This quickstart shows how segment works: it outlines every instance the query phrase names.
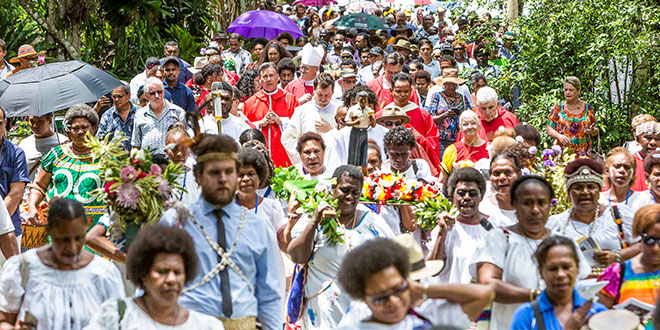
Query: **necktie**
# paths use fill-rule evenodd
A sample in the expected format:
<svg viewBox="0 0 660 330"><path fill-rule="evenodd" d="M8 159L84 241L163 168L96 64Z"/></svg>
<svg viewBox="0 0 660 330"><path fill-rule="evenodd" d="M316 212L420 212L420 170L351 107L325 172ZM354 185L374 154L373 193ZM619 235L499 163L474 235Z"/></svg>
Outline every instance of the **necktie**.
<svg viewBox="0 0 660 330"><path fill-rule="evenodd" d="M230 318L232 313L232 301L228 270L230 268L226 266L220 273L221 284L222 304L222 309L223 313L226 318ZM227 248L226 243L225 227L222 218L226 213L220 209L213 211L217 218L217 241L221 248L226 252ZM218 255L218 262L221 262L221 257Z"/></svg>

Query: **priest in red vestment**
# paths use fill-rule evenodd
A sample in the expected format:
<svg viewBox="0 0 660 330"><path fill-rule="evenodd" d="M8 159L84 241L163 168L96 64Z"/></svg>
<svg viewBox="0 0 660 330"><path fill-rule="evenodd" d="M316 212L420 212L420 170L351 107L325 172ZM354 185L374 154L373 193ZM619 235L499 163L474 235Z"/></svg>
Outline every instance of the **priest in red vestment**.
<svg viewBox="0 0 660 330"><path fill-rule="evenodd" d="M499 105L499 100L496 91L489 86L480 88L476 95L477 101L478 115L480 120L479 137L491 143L495 137L495 133L500 127L511 128L519 124L519 122L516 116ZM457 137L457 141L463 138L463 135L460 131Z"/></svg>
<svg viewBox="0 0 660 330"><path fill-rule="evenodd" d="M634 154L636 165L635 175L637 178L631 189L633 191L645 191L649 189L649 186L645 175L644 164L644 158L650 153L656 150L656 148L660 147L660 124L654 121L650 121L639 125L637 128L635 133L636 139L642 148L642 150Z"/></svg>
<svg viewBox="0 0 660 330"><path fill-rule="evenodd" d="M416 138L417 142L421 145L431 161L429 165L439 170L441 169L440 165L439 144L439 133L431 115L409 100L413 89L410 75L403 73L398 73L392 77L393 86L392 93L394 101L383 108L398 107L411 119L405 126L412 131ZM375 114L375 118L379 118L383 113L382 109Z"/></svg>
<svg viewBox="0 0 660 330"><path fill-rule="evenodd" d="M301 65L300 69L302 74L300 78L295 79L285 86L285 91L294 95L298 100L301 105L312 99L314 89L312 85L317 74L322 61L323 56L325 55L325 51L323 47L319 45L314 47L308 42L301 51Z"/></svg>
<svg viewBox="0 0 660 330"><path fill-rule="evenodd" d="M281 142L281 134L288 122L298 104L298 102L295 96L277 87L279 80L279 76L275 67L272 63L265 63L259 69L262 88L263 89L245 101L243 111L247 118L255 124L263 133L266 138L267 146L271 154L271 157L276 167L286 166L287 167L292 165L287 153Z"/></svg>
<svg viewBox="0 0 660 330"><path fill-rule="evenodd" d="M367 83L367 86L371 88L376 93L378 100L377 109L382 109L387 105L394 101L391 91L392 85L391 81L393 76L402 71L402 67L405 62L405 60L401 54L395 52L387 55L383 63L383 67L384 71L383 74ZM410 94L409 100L419 106L419 96L416 90L413 90Z"/></svg>

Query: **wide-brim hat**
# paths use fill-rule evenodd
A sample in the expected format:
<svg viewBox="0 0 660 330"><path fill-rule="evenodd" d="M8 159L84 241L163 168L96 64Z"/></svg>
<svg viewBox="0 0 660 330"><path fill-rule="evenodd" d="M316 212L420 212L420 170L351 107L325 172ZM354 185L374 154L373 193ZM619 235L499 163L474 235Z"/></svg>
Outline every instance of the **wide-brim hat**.
<svg viewBox="0 0 660 330"><path fill-rule="evenodd" d="M209 63L208 57L204 56L200 56L202 57L195 57L194 64L193 66L187 68L190 72L194 74L200 71L205 65Z"/></svg>
<svg viewBox="0 0 660 330"><path fill-rule="evenodd" d="M396 51L397 48L401 48L411 51L411 45L409 41L405 39L399 39L396 43L392 45L392 49L393 47Z"/></svg>
<svg viewBox="0 0 660 330"><path fill-rule="evenodd" d="M396 106L391 106L383 109L382 114L381 116L375 119L376 123L379 123L388 119L402 119L403 121L403 125L407 124L410 120L409 116L405 114L401 108Z"/></svg>
<svg viewBox="0 0 660 330"><path fill-rule="evenodd" d="M396 243L403 247L407 251L411 268L410 271L409 278L413 280L419 280L437 275L444 268L444 261L440 260L426 260L419 244L411 234L407 233L398 236L393 239Z"/></svg>
<svg viewBox="0 0 660 330"><path fill-rule="evenodd" d="M19 47L17 56L9 60L10 63L18 63L20 58L45 55L47 51L40 51L38 54L35 49L32 45L23 45Z"/></svg>
<svg viewBox="0 0 660 330"><path fill-rule="evenodd" d="M411 36L413 33L412 29L405 27L407 26L400 25L402 26L396 25L398 26L394 29L392 29L392 32L405 32L409 35L407 36Z"/></svg>
<svg viewBox="0 0 660 330"><path fill-rule="evenodd" d="M465 83L464 79L458 77L458 70L453 68L447 68L442 70L442 77L438 77L434 79L434 82L438 85L442 85L447 82L451 82L457 84L457 85L461 85Z"/></svg>
<svg viewBox="0 0 660 330"><path fill-rule="evenodd" d="M624 309L613 309L611 310L607 310L593 315L588 322L589 329L597 330L612 329L624 330L643 329L640 325L640 318L634 312Z"/></svg>

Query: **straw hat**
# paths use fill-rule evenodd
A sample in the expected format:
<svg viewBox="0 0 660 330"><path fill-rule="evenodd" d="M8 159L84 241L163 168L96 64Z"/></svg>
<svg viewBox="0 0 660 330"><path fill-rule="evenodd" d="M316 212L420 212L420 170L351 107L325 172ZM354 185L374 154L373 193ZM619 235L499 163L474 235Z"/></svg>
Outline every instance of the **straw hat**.
<svg viewBox="0 0 660 330"><path fill-rule="evenodd" d="M393 239L395 242L405 248L408 253L411 270L409 277L413 280L419 280L436 275L441 271L444 265L444 261L440 260L425 260L424 255L419 244L411 234L407 233L398 236Z"/></svg>
<svg viewBox="0 0 660 330"><path fill-rule="evenodd" d="M47 51L42 51L38 53L37 53L32 45L23 45L19 47L18 54L17 56L9 60L10 63L18 63L20 58L32 57L36 57L41 55L45 55Z"/></svg>
<svg viewBox="0 0 660 330"><path fill-rule="evenodd" d="M399 39L396 44L391 45L394 49L399 48L403 48L409 51L411 51L411 45L409 41L405 39Z"/></svg>
<svg viewBox="0 0 660 330"><path fill-rule="evenodd" d="M451 82L460 85L465 83L464 79L458 77L458 70L453 68L447 68L442 70L442 77L438 77L434 80L437 85L442 85L447 82Z"/></svg>
<svg viewBox="0 0 660 330"><path fill-rule="evenodd" d="M200 57L195 57L194 64L192 67L188 67L187 70L194 74L200 71L205 65L209 63L208 59L205 55Z"/></svg>
<svg viewBox="0 0 660 330"><path fill-rule="evenodd" d="M374 120L377 122L375 123L379 123L386 120L398 119L402 119L403 121L403 125L407 124L410 120L410 117L403 112L400 107L394 106L390 107L388 107L384 109L383 108L382 115Z"/></svg>

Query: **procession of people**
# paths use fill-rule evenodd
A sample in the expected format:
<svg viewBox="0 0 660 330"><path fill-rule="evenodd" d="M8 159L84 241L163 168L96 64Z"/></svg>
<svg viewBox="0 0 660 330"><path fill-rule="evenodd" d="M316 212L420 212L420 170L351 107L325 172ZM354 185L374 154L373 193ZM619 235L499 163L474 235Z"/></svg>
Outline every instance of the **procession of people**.
<svg viewBox="0 0 660 330"><path fill-rule="evenodd" d="M38 116L11 115L0 105L0 161L2 165L0 216L0 329L292 329L582 329L605 329L589 321L598 317L622 321L621 310L637 316L629 329L660 324L655 308L660 285L660 125L652 115L640 114L632 120L633 143L603 152L595 149L601 132L596 108L586 100L579 76L559 77L564 97L548 106L549 114L538 128L517 117L521 93L497 89L502 60L515 61L521 46L506 23L489 32L496 42L461 39L462 33L492 20L491 15L469 16L443 8L415 7L413 11L378 7L370 11L385 30L365 26L338 27L332 22L353 12L342 6L283 5L267 0L260 11L272 11L292 22L301 36L284 31L271 38L248 38L234 31L213 31L206 48L195 58L180 58L183 52L176 40L163 44L163 52L144 59L144 68L97 100L67 107L61 121L51 112ZM449 205L435 214L432 228L421 225L420 205L409 203L373 203L364 197L374 177L388 175L438 193L432 197ZM21 46L15 58L4 60L8 45L0 39L0 79L13 79L37 68L39 54L32 45ZM131 213L134 218L155 217L155 221L132 233L119 208L153 207L143 193L168 205L151 215ZM114 138L120 158L131 157L136 168L105 169L98 148ZM32 132L19 141L7 134L24 121ZM151 176L152 189L119 186ZM328 182L324 200L303 200ZM318 184L307 192L291 188L296 181ZM295 173L289 184L282 182L282 173ZM148 172L138 170L148 160ZM114 174L123 182L107 181Z"/></svg>

